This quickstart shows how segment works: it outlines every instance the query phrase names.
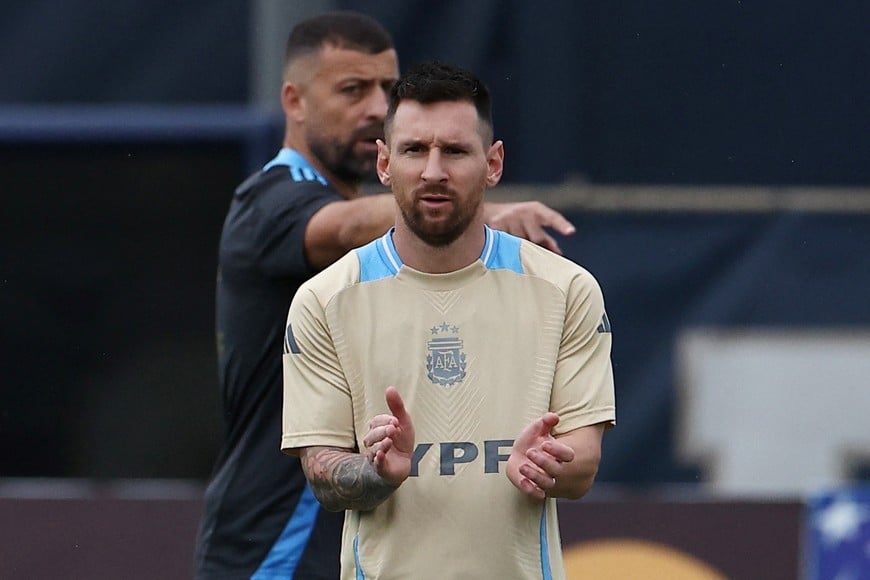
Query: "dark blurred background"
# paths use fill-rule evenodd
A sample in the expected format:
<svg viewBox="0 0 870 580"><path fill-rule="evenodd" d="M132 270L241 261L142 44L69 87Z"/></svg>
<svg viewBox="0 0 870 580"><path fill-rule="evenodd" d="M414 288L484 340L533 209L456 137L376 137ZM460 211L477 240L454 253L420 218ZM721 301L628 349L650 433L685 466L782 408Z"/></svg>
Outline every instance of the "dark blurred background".
<svg viewBox="0 0 870 580"><path fill-rule="evenodd" d="M234 185L274 155L282 132L277 96L282 45L294 20L330 8L356 8L375 16L394 34L403 67L427 58L450 60L478 71L494 93L496 130L507 146L505 188L533 198L539 191L577 223L578 235L561 241L567 255L588 267L602 283L613 323L620 426L608 436L600 481L639 487L702 481L702 465L679 455L675 441L675 341L683 329L699 326L867 329L870 324L870 221L866 203L870 177L870 5L865 2L622 2L486 0L460 1L275 2L118 0L111 3L33 1L5 5L0 25L0 196L0 477L186 478L205 481L221 437L213 326L216 245ZM653 187L652 205L630 202ZM817 201L789 209L808 190ZM861 459L849 476L867 477Z"/></svg>

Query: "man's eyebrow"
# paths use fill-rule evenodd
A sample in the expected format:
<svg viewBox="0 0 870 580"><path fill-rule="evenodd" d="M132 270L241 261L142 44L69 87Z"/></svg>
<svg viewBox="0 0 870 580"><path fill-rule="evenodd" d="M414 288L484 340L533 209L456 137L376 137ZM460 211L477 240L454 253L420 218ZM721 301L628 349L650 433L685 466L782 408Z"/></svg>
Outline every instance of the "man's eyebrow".
<svg viewBox="0 0 870 580"><path fill-rule="evenodd" d="M417 145L427 145L421 139L413 138L406 138L397 141L397 146L404 147L402 146Z"/></svg>
<svg viewBox="0 0 870 580"><path fill-rule="evenodd" d="M346 84L350 83L363 84L371 84L377 82L376 79L366 77L351 76L338 79L338 84Z"/></svg>
<svg viewBox="0 0 870 580"><path fill-rule="evenodd" d="M404 138L406 139L397 140L395 144L399 147L405 147L413 145L423 146L427 148L431 146L443 149L446 148L454 148L466 150L472 148L473 146L472 142L461 140L440 141L435 145L431 145L429 141L417 138Z"/></svg>
<svg viewBox="0 0 870 580"><path fill-rule="evenodd" d="M474 145L473 141L469 140L456 139L452 140L443 140L439 143L439 147L443 149L446 148L450 148L466 150L473 149Z"/></svg>

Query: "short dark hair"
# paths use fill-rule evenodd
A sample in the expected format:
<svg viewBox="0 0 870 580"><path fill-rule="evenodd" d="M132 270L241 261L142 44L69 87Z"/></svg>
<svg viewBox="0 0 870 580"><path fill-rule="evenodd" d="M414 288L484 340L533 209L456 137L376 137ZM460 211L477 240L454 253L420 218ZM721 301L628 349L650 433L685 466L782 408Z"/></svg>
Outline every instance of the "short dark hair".
<svg viewBox="0 0 870 580"><path fill-rule="evenodd" d="M370 54L377 54L394 47L391 35L381 24L369 16L353 11L335 11L322 14L299 22L292 30L287 41L285 53L285 63L289 63L298 58L319 51L323 46L330 45L338 48L349 49Z"/></svg>
<svg viewBox="0 0 870 580"><path fill-rule="evenodd" d="M388 132L399 104L404 100L410 100L425 104L430 104L447 101L467 101L474 105L479 119L491 134L493 129L491 95L486 85L471 72L454 65L438 61L427 61L414 66L401 77L392 88L389 98L389 104L384 125Z"/></svg>

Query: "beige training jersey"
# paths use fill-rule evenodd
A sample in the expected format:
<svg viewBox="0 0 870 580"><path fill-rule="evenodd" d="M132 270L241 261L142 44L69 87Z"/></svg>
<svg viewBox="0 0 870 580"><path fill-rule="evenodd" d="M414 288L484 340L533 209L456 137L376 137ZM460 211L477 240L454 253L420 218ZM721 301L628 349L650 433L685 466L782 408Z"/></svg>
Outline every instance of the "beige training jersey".
<svg viewBox="0 0 870 580"><path fill-rule="evenodd" d="M521 239L487 228L485 245L479 261L450 274L425 274L403 265L392 243L392 232L352 252L302 286L290 306L284 356L283 450L319 445L359 449L371 418L387 411L384 392L391 385L398 389L415 424L416 444L411 475L386 502L371 511L346 513L341 562L343 579L559 579L564 577L555 500L533 501L513 486L504 473L513 438L528 424L550 409L562 417L553 434L558 435L590 424L615 422L614 389L610 359L611 335L599 285L589 273L575 263Z"/></svg>

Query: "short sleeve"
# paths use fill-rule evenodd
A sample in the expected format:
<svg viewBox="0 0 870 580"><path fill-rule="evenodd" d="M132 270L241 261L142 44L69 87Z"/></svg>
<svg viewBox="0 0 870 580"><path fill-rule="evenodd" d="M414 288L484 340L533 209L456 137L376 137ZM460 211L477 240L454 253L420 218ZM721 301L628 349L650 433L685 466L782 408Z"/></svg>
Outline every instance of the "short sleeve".
<svg viewBox="0 0 870 580"><path fill-rule="evenodd" d="M551 399L551 410L560 415L561 419L554 432L561 434L589 425L605 422L615 425L615 399L613 373L610 359L612 342L610 323L606 315L602 292L596 280L586 271L571 280L568 291L566 317Z"/></svg>
<svg viewBox="0 0 870 580"><path fill-rule="evenodd" d="M297 183L287 192L270 191L266 193L263 206L264 213L261 217L262 227L255 237L258 244L258 261L262 270L268 275L275 277L291 276L295 277L311 275L313 272L307 262L304 249L305 230L312 216L325 205L341 199L334 191L316 182ZM277 171L285 169L280 167L272 170Z"/></svg>
<svg viewBox="0 0 870 580"><path fill-rule="evenodd" d="M314 273L307 261L304 247L305 231L312 216L328 203L342 199L333 189L316 181L306 182L292 182L288 175L280 174L289 170L284 166L276 166L260 177L262 182L236 192L225 223L221 243L221 265L225 270L254 271L271 278L308 278Z"/></svg>
<svg viewBox="0 0 870 580"><path fill-rule="evenodd" d="M285 451L312 446L331 446L352 449L356 446L354 427L352 397L326 322L324 309L317 296L308 286L303 285L292 301L286 327L283 360L284 393L281 449Z"/></svg>

